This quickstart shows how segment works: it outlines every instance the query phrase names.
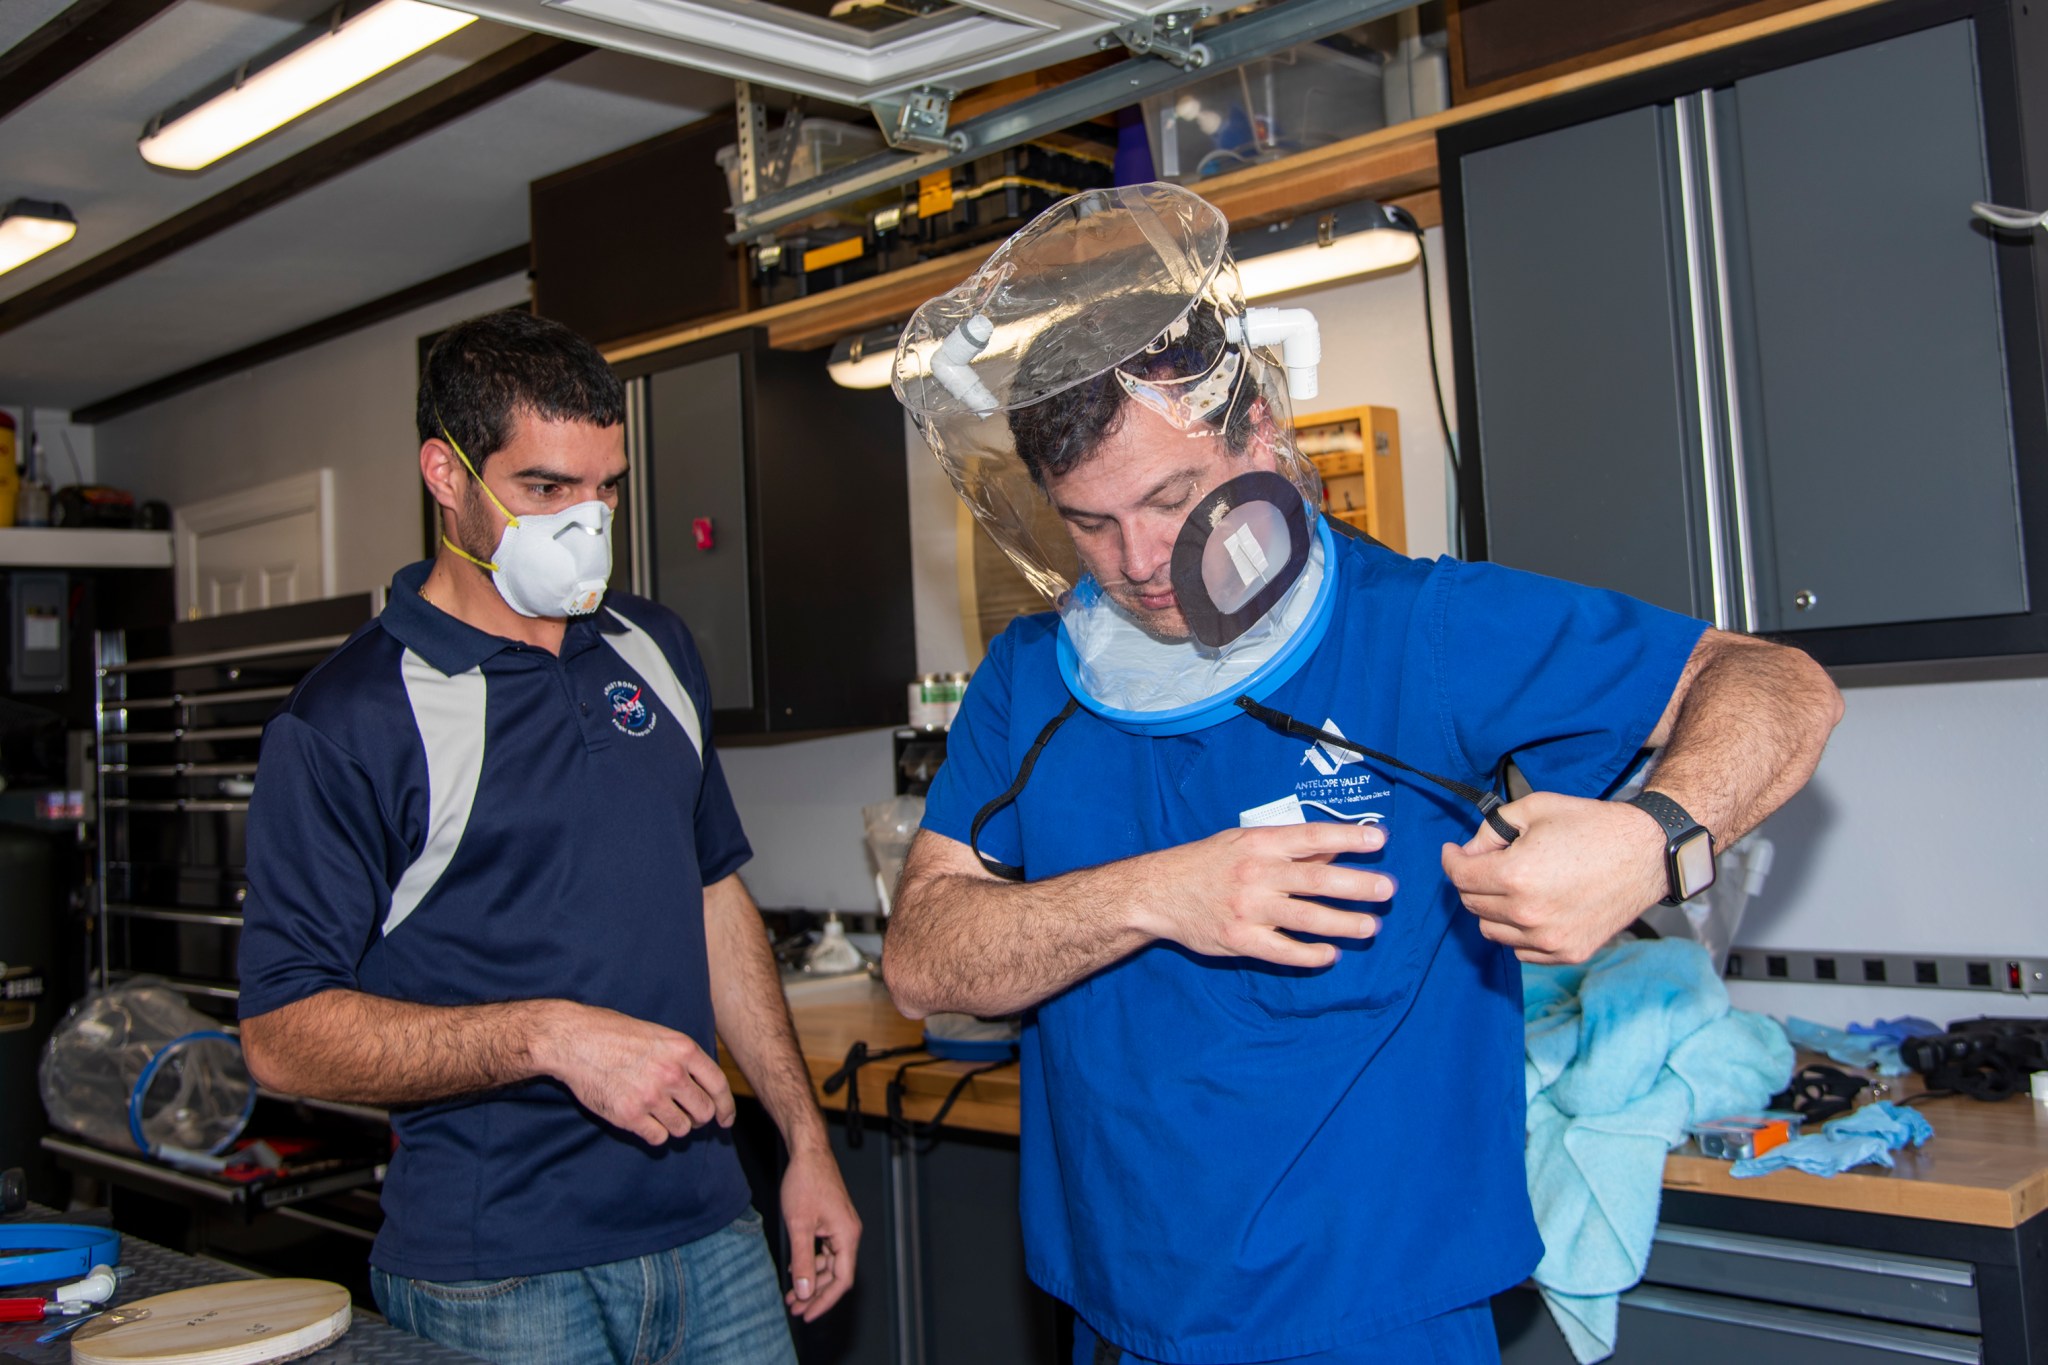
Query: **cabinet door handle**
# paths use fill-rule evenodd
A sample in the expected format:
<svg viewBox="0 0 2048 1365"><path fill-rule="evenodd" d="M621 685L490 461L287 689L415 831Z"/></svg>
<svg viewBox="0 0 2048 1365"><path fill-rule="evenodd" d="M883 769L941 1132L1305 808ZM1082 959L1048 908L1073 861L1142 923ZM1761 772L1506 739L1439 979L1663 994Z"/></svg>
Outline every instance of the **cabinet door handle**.
<svg viewBox="0 0 2048 1365"><path fill-rule="evenodd" d="M1739 612L1737 623L1742 631L1754 633L1758 628L1755 559L1748 502L1748 483L1735 342L1735 326L1728 275L1730 255L1727 247L1720 170L1722 156L1718 143L1715 91L1709 89L1699 94L1707 221L1716 301L1721 393L1729 489L1732 503L1732 568Z"/></svg>
<svg viewBox="0 0 2048 1365"><path fill-rule="evenodd" d="M1717 352L1711 337L1712 288L1709 276L1712 246L1703 239L1708 230L1704 175L1697 163L1700 147L1698 124L1703 99L1697 94L1680 97L1674 106L1682 219L1684 223L1689 315L1702 480L1701 496L1705 518L1713 625L1724 630L1740 628L1729 606L1728 545L1722 508L1718 467L1724 455L1713 369Z"/></svg>
<svg viewBox="0 0 2048 1365"><path fill-rule="evenodd" d="M1971 210L1975 216L2000 227L2018 231L2026 231L2041 227L2048 227L2048 212L2034 212L2029 210L2012 208L1979 201L1972 203Z"/></svg>
<svg viewBox="0 0 2048 1365"><path fill-rule="evenodd" d="M1794 596L1794 605L1797 610L1808 611L1818 605L1818 595L1811 590L1801 590Z"/></svg>

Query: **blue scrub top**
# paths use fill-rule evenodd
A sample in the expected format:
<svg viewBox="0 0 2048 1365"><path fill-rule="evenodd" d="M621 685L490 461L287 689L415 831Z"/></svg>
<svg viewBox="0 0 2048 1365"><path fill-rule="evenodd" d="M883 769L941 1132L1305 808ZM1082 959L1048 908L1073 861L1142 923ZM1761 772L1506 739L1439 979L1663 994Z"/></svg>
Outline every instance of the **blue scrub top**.
<svg viewBox="0 0 2048 1365"><path fill-rule="evenodd" d="M558 655L471 628L418 596L428 563L398 573L386 609L303 680L265 731L248 825L248 888L240 950L241 1016L249 1019L335 987L437 1006L562 997L674 1028L715 1051L702 888L736 871L751 855L707 729L712 706L704 671L684 623L657 604L614 591L595 614L570 620ZM391 1274L435 1281L490 1279L581 1268L672 1249L725 1226L745 1209L749 1194L727 1131L704 1128L655 1148L595 1117L553 1078L393 1111L397 1142L382 1195L385 1219L370 1260Z"/></svg>
<svg viewBox="0 0 2048 1365"><path fill-rule="evenodd" d="M1022 1051L1023 1218L1029 1274L1112 1342L1146 1357L1171 1362L1265 1361L1355 1342L1477 1301L1525 1279L1542 1255L1525 1188L1521 996L1514 954L1485 940L1440 869L1440 846L1469 839L1479 821L1471 807L1428 783L1281 734L1245 715L1184 737L1135 737L1083 709L1053 737L1019 799L983 828L981 849L1037 880L1204 838L1239 825L1242 813L1294 794L1310 819L1373 815L1390 831L1383 853L1343 860L1391 872L1399 886L1374 940L1340 942L1337 964L1313 971L1202 955L1159 941L1038 1006L1027 1018ZM1595 798L1614 786L1659 720L1704 625L1625 597L1485 564L1415 561L1348 539L1338 545L1335 617L1320 649L1266 704L1425 769L1487 787L1510 754L1537 789ZM1043 614L1014 621L977 670L929 797L924 827L965 844L975 812L1009 785L1038 731L1069 699L1055 664L1056 617Z"/></svg>

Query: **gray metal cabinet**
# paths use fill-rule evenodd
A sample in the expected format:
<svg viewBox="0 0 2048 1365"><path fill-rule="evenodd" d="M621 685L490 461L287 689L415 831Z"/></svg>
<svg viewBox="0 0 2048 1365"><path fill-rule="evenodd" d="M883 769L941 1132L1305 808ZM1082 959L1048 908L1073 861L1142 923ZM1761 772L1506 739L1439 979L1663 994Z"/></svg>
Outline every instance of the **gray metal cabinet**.
<svg viewBox="0 0 2048 1365"><path fill-rule="evenodd" d="M1620 1295L1616 1365L1710 1365L1737 1359L1761 1365L1909 1365L1913 1362L1951 1362L1955 1365L2029 1365L2044 1358L2041 1284L2048 1261L2048 1217L2007 1229L1943 1223L1684 1192L1668 1192L1643 1283ZM1504 1365L1569 1365L1573 1356L1533 1287L1498 1295L1492 1304Z"/></svg>
<svg viewBox="0 0 2048 1365"><path fill-rule="evenodd" d="M1624 592L1737 629L1789 635L1830 663L2048 650L2048 534L2030 558L2028 509L2048 501L2037 466L2048 457L2032 243L1998 240L1969 214L1972 200L2026 198L2019 140L2028 109L2016 74L2025 18L1998 3L1898 4L1605 90L1476 122L1443 135L1464 451L1468 553Z"/></svg>
<svg viewBox="0 0 2048 1365"><path fill-rule="evenodd" d="M822 354L773 351L759 330L737 331L621 364L627 387L628 486L615 536L620 563L613 579L676 610L692 630L709 675L718 735L788 737L905 722L905 681L915 673L908 483L902 411L888 392L845 389L830 380Z"/></svg>
<svg viewBox="0 0 2048 1365"><path fill-rule="evenodd" d="M1770 534L1759 547L1752 620L1765 631L2016 613L2027 606L1993 246L1966 207L1990 197L1971 24L1960 21L1739 81L1714 107L1725 131L1723 181L1739 200L1727 207L1729 249L1747 254L1732 324L1748 334L1736 352L1754 362L1736 384L1751 477L1745 490Z"/></svg>
<svg viewBox="0 0 2048 1365"><path fill-rule="evenodd" d="M1462 169L1473 324L1469 333L1483 383L1479 421L1486 462L1488 553L1500 562L1617 589L1684 613L1706 610L1693 591L1702 578L1693 535L1700 464L1688 324L1672 279L1683 276L1684 248L1671 207L1675 151L1670 110L1643 107L1466 156Z"/></svg>
<svg viewBox="0 0 2048 1365"><path fill-rule="evenodd" d="M1057 1365L1071 1356L1071 1314L1028 1280L1024 1269L1019 1200L1019 1160L1017 1139L951 1129L908 1136L878 1120L829 1115L826 1127L863 1226L855 1283L845 1299L817 1322L793 1326L799 1360L808 1365ZM776 1197L785 1162L771 1118L752 1098L741 1100L733 1136L779 1267L787 1267L789 1251ZM861 1141L849 1141L858 1123Z"/></svg>

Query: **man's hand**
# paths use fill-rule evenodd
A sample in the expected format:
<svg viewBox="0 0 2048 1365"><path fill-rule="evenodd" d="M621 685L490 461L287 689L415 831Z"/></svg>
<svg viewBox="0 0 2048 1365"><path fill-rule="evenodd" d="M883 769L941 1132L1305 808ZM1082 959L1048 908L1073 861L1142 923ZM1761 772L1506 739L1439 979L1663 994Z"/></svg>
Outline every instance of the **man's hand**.
<svg viewBox="0 0 2048 1365"><path fill-rule="evenodd" d="M1298 825L1231 830L1134 860L1134 868L1141 864L1154 909L1138 925L1153 938L1168 939L1205 955L1250 957L1282 965L1310 968L1330 966L1339 950L1332 944L1302 942L1283 931L1334 938L1366 939L1378 932L1378 918L1368 913L1334 909L1305 897L1354 902L1385 902L1394 896L1394 879L1383 873L1333 864L1339 854L1373 852L1383 848L1387 835L1381 827L1320 822Z"/></svg>
<svg viewBox="0 0 2048 1365"><path fill-rule="evenodd" d="M566 1084L580 1103L597 1116L657 1147L711 1123L730 1128L736 1111L729 1085L717 1062L685 1034L602 1008L566 1002L553 1002L532 1046L541 1070Z"/></svg>
<svg viewBox="0 0 2048 1365"><path fill-rule="evenodd" d="M862 1228L830 1149L821 1147L792 1155L781 1185L781 1206L790 1241L792 1289L784 1296L790 1312L805 1322L814 1321L838 1302L853 1284Z"/></svg>
<svg viewBox="0 0 2048 1365"><path fill-rule="evenodd" d="M1500 808L1504 819L1524 832L1509 846L1485 823L1465 845L1445 844L1441 855L1445 873L1458 890L1465 906L1479 917L1485 938L1512 947L1521 961L1542 964L1583 963L1614 934L1669 892L1663 859L1664 835L1655 821L1632 805L1538 792Z"/></svg>

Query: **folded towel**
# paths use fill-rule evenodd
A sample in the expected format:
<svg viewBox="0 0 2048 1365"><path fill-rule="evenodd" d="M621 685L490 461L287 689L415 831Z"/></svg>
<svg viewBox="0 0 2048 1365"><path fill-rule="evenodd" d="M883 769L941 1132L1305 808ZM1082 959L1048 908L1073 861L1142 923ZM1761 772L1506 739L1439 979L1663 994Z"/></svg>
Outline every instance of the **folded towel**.
<svg viewBox="0 0 2048 1365"><path fill-rule="evenodd" d="M1711 1117L1761 1108L1792 1074L1793 1053L1781 1026L1764 1016L1729 1010L1725 988L1701 946L1678 939L1610 946L1582 966L1524 966L1529 1189L1546 1250L1534 1278L1579 1362L1593 1362L1612 1354L1618 1319L1617 1294L1641 1281L1658 1215L1664 1158L1689 1124Z"/></svg>

